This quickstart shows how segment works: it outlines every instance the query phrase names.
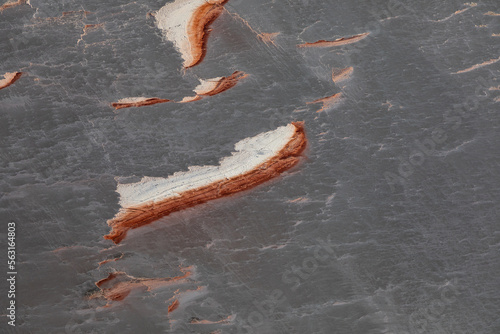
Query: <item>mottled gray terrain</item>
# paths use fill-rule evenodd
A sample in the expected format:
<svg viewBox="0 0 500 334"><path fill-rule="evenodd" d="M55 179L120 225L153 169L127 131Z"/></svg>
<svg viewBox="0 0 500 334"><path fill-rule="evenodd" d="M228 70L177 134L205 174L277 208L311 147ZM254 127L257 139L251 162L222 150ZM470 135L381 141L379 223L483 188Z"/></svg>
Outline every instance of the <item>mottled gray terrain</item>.
<svg viewBox="0 0 500 334"><path fill-rule="evenodd" d="M7 222L17 222L17 326L13 329L2 316L0 332L11 333L374 333L500 333L500 148L500 62L486 62L500 58L500 14L500 3L494 0L468 4L458 1L335 0L229 1L224 14L213 24L206 58L200 65L183 72L181 55L165 40L147 13L160 9L166 1L48 1L31 0L31 4L6 9L0 13L0 73L21 71L25 74L13 85L0 91L0 207L2 248L6 250ZM215 164L240 140L294 121L304 121L309 143L303 163L280 177L255 189L168 216L149 226L132 231L119 247L101 237L110 231L106 223L119 209L115 177L166 176L194 165ZM182 265L195 267L196 275L187 284L134 293L105 309L106 300L87 298L96 288L94 283L116 270L144 278L178 276ZM191 94L199 79L226 76L239 69L251 76L220 95L185 104L168 103L116 111L109 104L125 97L142 96L178 99ZM358 43L332 48L296 48L297 44L345 37L370 31L370 35ZM199 288L204 289L169 315L167 309L175 292ZM322 105L306 103L339 92L343 94L342 102L317 114ZM331 79L331 68L354 67L351 78L335 86ZM229 316L234 320L226 324L190 324L192 317L216 322ZM257 33L277 33L273 44L258 39ZM7 306L5 279L0 281L2 310ZM100 261L122 256L119 260L98 266ZM83 31L86 24L101 24L96 28ZM8 272L2 258L2 272Z"/></svg>

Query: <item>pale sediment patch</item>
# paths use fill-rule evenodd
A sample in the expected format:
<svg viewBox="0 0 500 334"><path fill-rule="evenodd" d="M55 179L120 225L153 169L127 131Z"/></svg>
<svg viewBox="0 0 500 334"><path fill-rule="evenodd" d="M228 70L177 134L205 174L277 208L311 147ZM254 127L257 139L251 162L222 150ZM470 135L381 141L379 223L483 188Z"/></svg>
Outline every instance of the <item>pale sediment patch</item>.
<svg viewBox="0 0 500 334"><path fill-rule="evenodd" d="M326 97L315 100L311 102L307 102L307 104L311 104L322 103L322 108L316 112L318 112L318 113L326 110L332 107L341 101L342 97L342 93L336 93L336 94Z"/></svg>
<svg viewBox="0 0 500 334"><path fill-rule="evenodd" d="M177 0L167 4L154 14L156 21L157 27L162 30L167 40L172 41L174 45L180 52L184 61L184 67L187 68L197 65L202 61L206 53L206 48L207 40L210 32L209 25L219 17L223 10L223 6L229 0Z"/></svg>
<svg viewBox="0 0 500 334"><path fill-rule="evenodd" d="M349 79L353 72L353 67L349 67L341 69L337 68L332 69L332 80L334 83L338 83L346 80Z"/></svg>
<svg viewBox="0 0 500 334"><path fill-rule="evenodd" d="M18 80L22 75L24 73L20 72L8 72L3 75L4 79L0 80L0 89L2 89L8 87Z"/></svg>
<svg viewBox="0 0 500 334"><path fill-rule="evenodd" d="M129 97L131 98L126 98L122 99L117 102L111 103L111 106L115 108L115 109L119 109L133 107L138 107L152 105L156 104L161 103L169 102L170 100L166 99L162 99L154 97L153 98L139 97Z"/></svg>
<svg viewBox="0 0 500 334"><path fill-rule="evenodd" d="M463 70L458 71L452 74L459 74L469 72L477 69L480 68L496 63L499 61L500 61L500 57L498 58L490 59L490 60L482 62L482 63L474 65L470 67Z"/></svg>
<svg viewBox="0 0 500 334"><path fill-rule="evenodd" d="M178 172L166 178L152 177L143 177L140 182L125 184L118 184L117 191L120 196L120 210L114 218L108 221L108 225L112 228L111 233L103 237L117 243L124 239L128 231L148 224L171 213L252 188L277 176L296 165L300 160L300 156L306 145L306 139L302 122L295 122L285 126L245 139L235 144L235 151L232 155L221 160L219 166L192 166L185 172Z"/></svg>
<svg viewBox="0 0 500 334"><path fill-rule="evenodd" d="M370 33L368 32L366 33L359 34L352 36L339 38L332 41L322 40L310 43L305 43L297 45L297 47L301 48L312 47L331 47L345 45L355 43L367 37Z"/></svg>
<svg viewBox="0 0 500 334"><path fill-rule="evenodd" d="M490 12L487 12L483 15L492 16L500 16L500 13L496 13L492 11L488 11Z"/></svg>

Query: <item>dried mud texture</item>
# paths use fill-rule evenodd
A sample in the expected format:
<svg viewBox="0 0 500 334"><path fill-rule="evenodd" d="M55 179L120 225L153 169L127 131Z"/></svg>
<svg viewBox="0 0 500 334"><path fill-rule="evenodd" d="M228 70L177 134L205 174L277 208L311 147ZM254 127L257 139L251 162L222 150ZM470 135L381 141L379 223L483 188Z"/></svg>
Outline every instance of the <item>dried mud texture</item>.
<svg viewBox="0 0 500 334"><path fill-rule="evenodd" d="M170 100L166 99L162 99L154 97L155 98L147 98L142 97L138 98L128 98L120 100L117 102L112 103L111 106L115 108L116 110L119 109L133 107L139 107L152 105L161 103L170 102Z"/></svg>
<svg viewBox="0 0 500 334"><path fill-rule="evenodd" d="M204 58L206 54L206 48L210 30L210 25L220 16L223 11L224 6L229 0L176 0L175 2L167 4L154 14L156 19L158 28L164 32L167 39L173 42L180 52L184 60L184 67L189 68L199 64Z"/></svg>
<svg viewBox="0 0 500 334"><path fill-rule="evenodd" d="M221 93L233 87L242 79L246 78L248 75L241 71L235 71L233 74L227 77L221 77L205 80L200 80L201 83L194 90L196 96L190 97L186 97L179 103L191 102L200 100L204 97L209 96L213 96Z"/></svg>
<svg viewBox="0 0 500 334"><path fill-rule="evenodd" d="M361 34L355 35L350 37L340 38L332 41L320 40L312 43L308 43L300 44L297 46L300 48L323 47L331 47L345 45L355 43L367 37L370 33L363 33Z"/></svg>
<svg viewBox="0 0 500 334"><path fill-rule="evenodd" d="M336 68L332 70L332 80L334 83L338 83L346 80L350 78L350 77L353 72L353 67L347 67L349 68L340 69Z"/></svg>
<svg viewBox="0 0 500 334"><path fill-rule="evenodd" d="M184 275L175 277L157 278L138 278L128 275L123 272L118 272L110 273L107 278L102 279L94 284L101 290L91 298L97 298L101 297L104 298L110 302L124 300L131 292L136 290L151 291L159 288L183 283L193 274L193 267L188 267L186 268L180 268Z"/></svg>
<svg viewBox="0 0 500 334"><path fill-rule="evenodd" d="M13 84L14 83L21 77L23 73L21 72L13 72L9 73L9 72L4 74L4 79L0 80L0 89L6 88Z"/></svg>
<svg viewBox="0 0 500 334"><path fill-rule="evenodd" d="M108 225L112 228L111 233L103 237L118 244L125 238L128 231L149 224L158 219L174 212L182 210L213 200L252 188L280 175L280 174L298 164L300 157L306 146L306 138L302 122L296 122L284 127L243 140L235 145L237 151L230 157L224 158L218 166L191 167L188 172L177 173L167 178L144 178L139 182L132 184L119 184L117 190L120 194L120 203L122 208L114 218L108 221Z"/></svg>
<svg viewBox="0 0 500 334"><path fill-rule="evenodd" d="M307 102L307 104L311 104L322 103L322 108L316 112L321 112L333 106L338 103L341 99L342 97L342 93L338 93L331 96L326 97L315 100L311 102Z"/></svg>

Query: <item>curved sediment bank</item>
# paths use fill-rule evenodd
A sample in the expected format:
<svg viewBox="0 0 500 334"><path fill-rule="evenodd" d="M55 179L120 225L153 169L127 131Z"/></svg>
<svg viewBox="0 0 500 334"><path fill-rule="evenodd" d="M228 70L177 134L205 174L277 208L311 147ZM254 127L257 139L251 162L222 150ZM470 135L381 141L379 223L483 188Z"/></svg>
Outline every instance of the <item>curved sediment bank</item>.
<svg viewBox="0 0 500 334"><path fill-rule="evenodd" d="M209 26L213 22L219 17L223 10L223 7L229 0L177 0L174 2L168 3L154 14L157 26L163 32L166 39L173 42L175 46L180 52L184 61L184 68L193 67L201 62L205 56L206 52L206 46L210 31Z"/></svg>
<svg viewBox="0 0 500 334"><path fill-rule="evenodd" d="M148 224L171 213L252 188L278 176L283 172L295 166L300 160L300 156L306 146L306 138L302 122L295 122L286 126L248 138L236 143L235 147L236 151L229 157L223 158L218 166L201 166L190 167L189 171L176 173L167 178L157 178L145 177L137 183L123 184L118 184L117 191L120 195L120 201L121 209L113 219L109 220L108 224L113 230L103 238L119 243L125 238L128 231Z"/></svg>
<svg viewBox="0 0 500 334"><path fill-rule="evenodd" d="M3 75L4 77L4 79L0 80L0 89L3 89L8 87L14 83L21 77L23 73L21 72L8 72Z"/></svg>
<svg viewBox="0 0 500 334"><path fill-rule="evenodd" d="M197 95L190 97L186 97L179 103L193 102L202 99L203 97L212 96L219 94L233 87L242 79L246 78L248 75L241 71L236 71L228 77L220 77L209 79L200 79L200 84L193 90Z"/></svg>

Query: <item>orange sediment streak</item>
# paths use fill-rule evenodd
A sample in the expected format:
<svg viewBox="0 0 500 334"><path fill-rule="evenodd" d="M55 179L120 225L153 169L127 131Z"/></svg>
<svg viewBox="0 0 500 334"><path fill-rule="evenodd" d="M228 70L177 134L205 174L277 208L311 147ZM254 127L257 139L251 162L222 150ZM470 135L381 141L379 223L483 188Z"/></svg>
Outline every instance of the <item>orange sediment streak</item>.
<svg viewBox="0 0 500 334"><path fill-rule="evenodd" d="M312 43L308 43L300 44L298 46L299 48L312 47L329 47L345 45L357 42L365 38L370 34L368 33L362 33L364 34L360 34L349 37L341 38L337 39L333 41L320 40Z"/></svg>
<svg viewBox="0 0 500 334"><path fill-rule="evenodd" d="M195 90L197 96L187 97L177 103L183 103L196 101L200 100L204 97L217 95L233 87L242 79L246 78L249 75L241 71L235 71L234 73L227 77L218 78L217 81L203 80L201 81L206 83L206 87L203 87L199 90ZM111 106L117 109L146 106L161 103L169 102L172 100L166 99L161 99L156 97L154 98L133 98L125 99L112 103Z"/></svg>
<svg viewBox="0 0 500 334"><path fill-rule="evenodd" d="M274 40L280 33L281 32L276 32L274 33L261 33L257 35L258 38L265 43L270 44L276 45L274 41Z"/></svg>
<svg viewBox="0 0 500 334"><path fill-rule="evenodd" d="M316 112L320 112L323 111L328 108L334 105L339 102L339 101L342 97L342 93L338 93L331 96L326 97L315 100L311 102L307 102L307 104L323 103L323 107L319 110Z"/></svg>
<svg viewBox="0 0 500 334"><path fill-rule="evenodd" d="M85 33L88 30L95 29L103 26L102 22L101 24L89 24L85 25L83 30L84 30Z"/></svg>
<svg viewBox="0 0 500 334"><path fill-rule="evenodd" d="M211 80L200 80L209 86L207 87L203 87L200 89L195 89L196 94L198 95L190 97L186 97L181 101L178 102L182 103L191 102L200 100L204 97L209 96L213 96L221 93L233 87L242 79L246 78L249 75L241 71L235 71L233 74L227 77L223 77L215 81L211 82ZM203 84L200 86L204 86Z"/></svg>
<svg viewBox="0 0 500 334"><path fill-rule="evenodd" d="M447 17L439 20L431 20L434 22L443 22L448 20L452 18L457 15L461 14L467 11L472 8L477 6L477 3L466 3L467 8L466 8L459 10L456 11Z"/></svg>
<svg viewBox="0 0 500 334"><path fill-rule="evenodd" d="M345 80L349 78L351 75L353 71L353 67L347 67L349 68L339 69L333 69L332 72L332 81L335 83L337 83Z"/></svg>
<svg viewBox="0 0 500 334"><path fill-rule="evenodd" d="M85 16L89 14L92 14L92 12L83 10L78 10L80 11L66 11L62 13L62 15L63 17L76 14L83 14Z"/></svg>
<svg viewBox="0 0 500 334"><path fill-rule="evenodd" d="M152 105L156 104L161 103L169 102L171 100L158 98L154 97L156 98L145 98L142 100L130 102L124 102L126 101L113 103L110 105L116 109L119 109L133 107L138 107Z"/></svg>
<svg viewBox="0 0 500 334"><path fill-rule="evenodd" d="M219 94L233 87L237 84L239 80L246 78L248 75L245 73L241 71L235 71L233 74L227 77L223 77L223 78L219 80L215 88L207 92L199 94L199 95L206 96L211 96Z"/></svg>
<svg viewBox="0 0 500 334"><path fill-rule="evenodd" d="M175 299L172 304L168 306L168 313L169 313L175 310L179 307L180 304L178 300L176 299Z"/></svg>
<svg viewBox="0 0 500 334"><path fill-rule="evenodd" d="M122 253L120 256L120 257L109 259L101 261L98 263L99 267L102 265L107 264L105 263L115 262L123 258L124 254Z"/></svg>
<svg viewBox="0 0 500 334"><path fill-rule="evenodd" d="M500 56L499 58L493 59L491 59L482 63L474 65L468 68L464 69L454 73L455 74L459 74L469 72L479 68L487 66L498 62L499 60L500 62Z"/></svg>
<svg viewBox="0 0 500 334"><path fill-rule="evenodd" d="M26 3L26 0L19 0L15 2L8 2L0 6L0 12L1 12L6 9L9 8L24 4Z"/></svg>
<svg viewBox="0 0 500 334"><path fill-rule="evenodd" d="M206 46L210 31L209 27L220 15L223 11L223 6L228 0L217 0L212 2L208 1L196 9L189 21L187 28L188 39L190 44L191 49L192 61L184 66L186 68L190 68L200 63L204 58L206 54Z"/></svg>
<svg viewBox="0 0 500 334"><path fill-rule="evenodd" d="M183 210L209 201L228 196L232 194L256 187L258 185L278 176L285 171L291 168L299 163L301 154L304 150L307 142L302 121L293 123L295 130L289 141L285 144L281 150L256 167L250 170L233 177L205 185L195 189L185 191L176 196L171 197L155 202L151 202L133 207L126 207L123 213L108 221L108 224L113 230L103 238L111 240L117 244L125 238L128 231L151 223L156 220L177 211Z"/></svg>
<svg viewBox="0 0 500 334"><path fill-rule="evenodd" d="M184 61L183 68L190 68L200 63L205 58L208 38L211 31L210 26L224 11L224 6L229 0L177 0L168 3L154 14L156 21L157 27L163 31L167 39L174 43L174 45L180 52Z"/></svg>
<svg viewBox="0 0 500 334"><path fill-rule="evenodd" d="M189 303L189 301L200 296L200 293L202 293L206 290L206 286L199 286L194 290L187 290L180 292L182 291L177 290L174 295L170 300L173 300L169 306L168 307L168 314L174 311L180 307L181 303Z"/></svg>
<svg viewBox="0 0 500 334"><path fill-rule="evenodd" d="M110 301L120 301L126 298L133 290L141 289L148 291L165 286L171 285L179 282L191 276L192 272L192 267L182 268L181 271L185 274L181 276L161 278L138 278L130 276L123 272L110 273L106 278L102 279L95 283L96 285L101 291L99 295Z"/></svg>
<svg viewBox="0 0 500 334"><path fill-rule="evenodd" d="M297 199L286 201L289 203L303 203L311 201L306 197L298 197L300 198L295 198Z"/></svg>
<svg viewBox="0 0 500 334"><path fill-rule="evenodd" d="M22 75L24 73L20 72L13 72L11 73L6 73L5 72L4 77L6 79L0 80L0 89L2 89L8 87L18 80Z"/></svg>
<svg viewBox="0 0 500 334"><path fill-rule="evenodd" d="M202 324L206 325L217 324L224 324L222 325L228 324L234 321L235 317L234 315L231 315L226 318L221 320L216 321L204 320L203 320L196 318L191 319L190 323L193 324Z"/></svg>

